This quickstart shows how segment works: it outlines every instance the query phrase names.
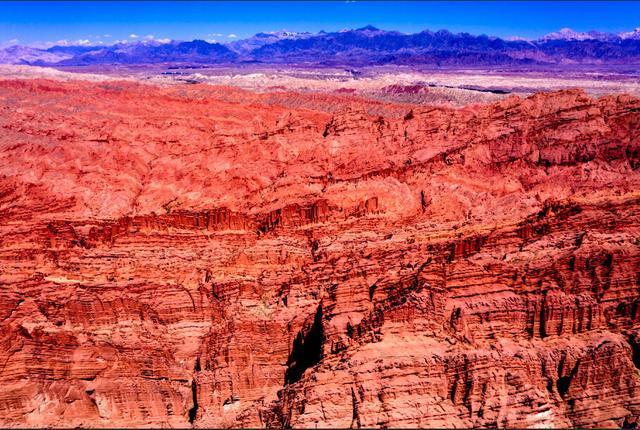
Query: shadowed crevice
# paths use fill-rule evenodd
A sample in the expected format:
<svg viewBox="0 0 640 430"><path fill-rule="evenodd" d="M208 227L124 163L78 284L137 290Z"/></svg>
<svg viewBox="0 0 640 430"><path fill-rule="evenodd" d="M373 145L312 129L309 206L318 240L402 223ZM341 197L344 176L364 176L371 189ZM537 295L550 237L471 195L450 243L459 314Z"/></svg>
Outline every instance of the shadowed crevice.
<svg viewBox="0 0 640 430"><path fill-rule="evenodd" d="M194 423L197 416L198 408L197 390L196 373L201 370L200 360L198 356L194 368L194 373L193 378L191 383L192 399L192 406L188 412L189 416L189 420L190 424Z"/></svg>
<svg viewBox="0 0 640 430"><path fill-rule="evenodd" d="M628 343L630 344L632 352L632 360L634 364L637 369L640 369L640 339L637 334L636 336L628 336Z"/></svg>
<svg viewBox="0 0 640 430"><path fill-rule="evenodd" d="M312 325L306 330L304 328L299 332L294 341L292 350L287 363L288 368L285 374L285 386L300 380L306 370L319 362L322 358L324 335L322 323L323 314L321 305L319 305L315 314Z"/></svg>

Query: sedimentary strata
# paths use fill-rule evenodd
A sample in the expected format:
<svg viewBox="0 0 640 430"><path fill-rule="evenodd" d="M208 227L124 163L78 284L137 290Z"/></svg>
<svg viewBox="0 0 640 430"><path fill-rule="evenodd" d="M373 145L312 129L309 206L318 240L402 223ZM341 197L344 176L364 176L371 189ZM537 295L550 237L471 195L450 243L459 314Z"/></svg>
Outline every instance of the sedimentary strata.
<svg viewBox="0 0 640 430"><path fill-rule="evenodd" d="M307 427L616 427L636 425L640 412L640 135L640 99L618 94L595 99L578 90L506 98L493 104L456 109L387 103L327 94L314 109L315 95L281 92L277 97L230 88L199 85L161 87L114 81L96 81L0 80L0 425L12 427L46 426Z"/></svg>

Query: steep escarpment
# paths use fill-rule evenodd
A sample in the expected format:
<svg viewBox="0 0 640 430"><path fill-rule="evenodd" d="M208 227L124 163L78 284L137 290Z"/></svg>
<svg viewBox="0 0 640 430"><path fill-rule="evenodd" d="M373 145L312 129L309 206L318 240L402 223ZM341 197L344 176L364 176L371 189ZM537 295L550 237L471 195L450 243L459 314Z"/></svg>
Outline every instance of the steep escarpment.
<svg viewBox="0 0 640 430"><path fill-rule="evenodd" d="M91 83L78 81L0 80L0 392L0 424L11 427L71 426L320 427L611 427L634 426L640 416L639 336L640 322L640 100L620 94L594 99L577 90L508 98L493 104L456 109L390 104L327 96L316 110L311 95L288 93L279 97L205 85L157 87L125 82Z"/></svg>

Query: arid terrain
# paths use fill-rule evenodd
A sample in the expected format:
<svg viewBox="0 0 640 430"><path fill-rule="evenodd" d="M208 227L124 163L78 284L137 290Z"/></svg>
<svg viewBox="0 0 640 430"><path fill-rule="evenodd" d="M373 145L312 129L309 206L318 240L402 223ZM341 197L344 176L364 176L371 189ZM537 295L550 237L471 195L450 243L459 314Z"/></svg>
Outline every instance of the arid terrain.
<svg viewBox="0 0 640 430"><path fill-rule="evenodd" d="M401 69L323 70L252 69L248 71L121 68L106 71L0 66L0 427L321 427L636 428L640 415L640 85L626 74L577 71L557 77L538 71L527 73Z"/></svg>

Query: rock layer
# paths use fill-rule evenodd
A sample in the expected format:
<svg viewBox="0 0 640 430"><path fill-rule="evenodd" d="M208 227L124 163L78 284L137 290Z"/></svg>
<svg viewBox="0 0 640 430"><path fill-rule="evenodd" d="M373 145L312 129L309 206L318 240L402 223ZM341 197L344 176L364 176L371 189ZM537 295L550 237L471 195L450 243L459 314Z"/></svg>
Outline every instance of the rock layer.
<svg viewBox="0 0 640 430"><path fill-rule="evenodd" d="M0 426L174 427L379 427L633 427L640 416L640 151L640 100L622 94L595 99L578 90L506 98L494 104L454 109L392 104L350 97L280 92L277 96L203 85L160 87L124 82L93 83L26 80L0 80Z"/></svg>

